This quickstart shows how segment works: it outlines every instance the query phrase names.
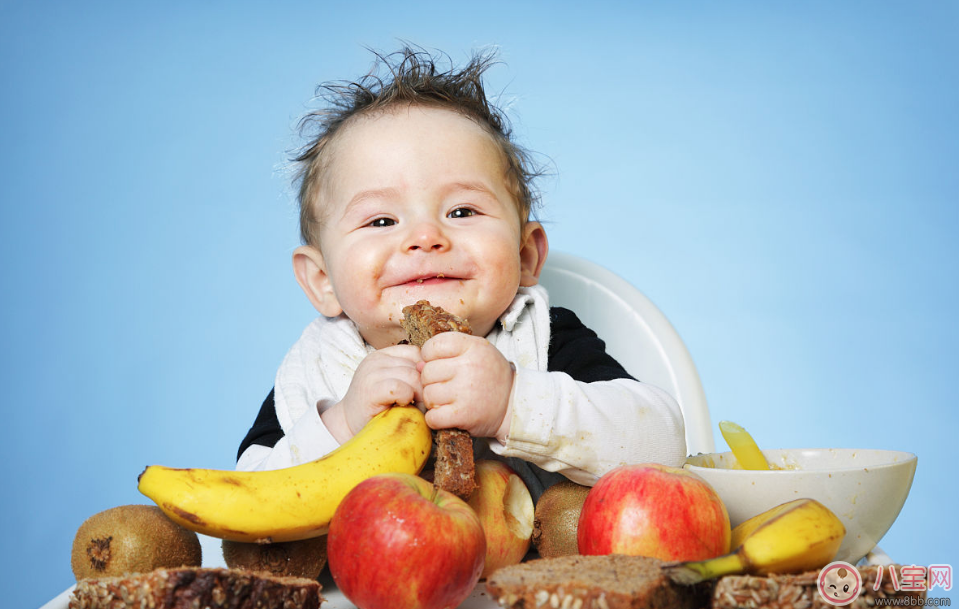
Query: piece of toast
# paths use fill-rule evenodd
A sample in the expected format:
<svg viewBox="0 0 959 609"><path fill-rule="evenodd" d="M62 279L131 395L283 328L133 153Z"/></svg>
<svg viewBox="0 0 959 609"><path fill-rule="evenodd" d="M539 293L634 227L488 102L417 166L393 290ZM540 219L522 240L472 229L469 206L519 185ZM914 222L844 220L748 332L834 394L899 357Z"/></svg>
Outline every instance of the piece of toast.
<svg viewBox="0 0 959 609"><path fill-rule="evenodd" d="M436 461L433 481L436 487L451 492L467 502L476 486L472 439L468 432L458 429L443 429L435 432L436 448ZM404 319L401 324L408 334L408 339L411 344L422 347L425 342L437 334L452 331L471 334L471 329L467 320L458 317L438 307L433 307L427 300L423 300L403 308Z"/></svg>
<svg viewBox="0 0 959 609"><path fill-rule="evenodd" d="M653 558L613 554L604 556L571 555L536 559L494 571L486 581L486 590L501 607L509 609L545 608L610 609L701 609L708 606L711 583L688 586L674 583L661 571L662 561Z"/></svg>
<svg viewBox="0 0 959 609"><path fill-rule="evenodd" d="M797 574L773 574L764 576L750 575L731 575L720 578L713 591L710 607L714 609L736 609L745 608L770 609L830 609L834 607L822 598L818 589L818 570ZM853 609L864 609L878 606L876 598L915 597L906 602L902 602L900 606L921 606L926 594L925 590L919 591L903 590L901 584L904 580L901 574L901 566L895 566L900 589L896 590L889 572L890 566L884 567L879 589L875 590L878 573L878 566L857 567L862 583L860 594L848 604L843 606Z"/></svg>
<svg viewBox="0 0 959 609"><path fill-rule="evenodd" d="M294 609L317 609L324 600L320 594L321 586L316 580L294 577L278 577L262 572L219 568L183 567L170 569L162 569L113 577L81 579L77 584L69 600L69 609L193 609L197 607L216 609L223 608Z"/></svg>

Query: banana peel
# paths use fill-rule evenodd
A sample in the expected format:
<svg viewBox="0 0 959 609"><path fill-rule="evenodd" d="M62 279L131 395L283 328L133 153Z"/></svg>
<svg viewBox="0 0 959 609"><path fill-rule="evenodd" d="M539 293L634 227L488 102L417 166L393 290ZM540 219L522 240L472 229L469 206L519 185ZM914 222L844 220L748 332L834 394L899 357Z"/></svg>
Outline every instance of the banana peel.
<svg viewBox="0 0 959 609"><path fill-rule="evenodd" d="M704 561L694 561L665 565L664 570L673 581L689 585L731 574L799 573L822 568L834 558L845 536L845 527L836 515L815 499L802 498L779 505L741 523L732 532L731 553Z"/></svg>
<svg viewBox="0 0 959 609"><path fill-rule="evenodd" d="M732 451L738 463L746 470L770 470L769 463L750 434L741 426L733 422L724 420L719 423L720 432Z"/></svg>

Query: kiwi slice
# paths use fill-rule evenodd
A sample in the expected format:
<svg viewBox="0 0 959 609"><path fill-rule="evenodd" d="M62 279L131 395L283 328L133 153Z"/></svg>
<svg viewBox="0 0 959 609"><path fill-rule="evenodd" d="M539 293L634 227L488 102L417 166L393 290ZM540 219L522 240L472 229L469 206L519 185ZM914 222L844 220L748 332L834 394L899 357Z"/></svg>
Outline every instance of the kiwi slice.
<svg viewBox="0 0 959 609"><path fill-rule="evenodd" d="M90 517L79 527L72 546L71 565L77 581L85 578L114 576L130 573L148 572L161 567L200 566L202 557L200 543L196 534L173 522L157 506L143 505L124 505L105 510Z"/></svg>
<svg viewBox="0 0 959 609"><path fill-rule="evenodd" d="M577 534L579 517L587 494L591 488L569 481L562 481L547 488L538 500L534 513L534 527L531 541L541 557L552 557L578 554Z"/></svg>
<svg viewBox="0 0 959 609"><path fill-rule="evenodd" d="M265 543L251 543L226 540L222 542L223 557L228 567L253 571L265 571L277 576L291 576L317 579L325 566L327 561L326 543L327 537L325 536L296 541Z"/></svg>

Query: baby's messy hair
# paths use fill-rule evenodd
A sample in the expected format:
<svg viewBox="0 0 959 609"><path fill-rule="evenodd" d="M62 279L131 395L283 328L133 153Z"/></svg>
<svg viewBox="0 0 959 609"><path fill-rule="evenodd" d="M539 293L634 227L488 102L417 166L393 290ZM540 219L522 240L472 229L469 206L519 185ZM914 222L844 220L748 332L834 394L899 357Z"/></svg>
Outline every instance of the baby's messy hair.
<svg viewBox="0 0 959 609"><path fill-rule="evenodd" d="M538 202L538 195L534 190L532 182L543 173L535 165L529 153L513 141L511 127L503 111L490 102L486 94L482 78L487 69L497 62L495 48L474 53L464 68L456 69L447 55L434 55L420 48L405 46L396 52L385 55L374 51L376 59L370 72L355 82L341 81L322 84L317 88L317 98L325 102L325 107L307 114L300 120L299 131L308 141L292 160L295 164L294 185L298 187L298 196L301 238L305 244L315 245L321 219L315 205L330 162L330 155L324 153L341 129L355 116L372 114L398 104L436 107L456 111L473 120L488 132L504 153L507 163L507 184L517 203L521 220L526 222ZM450 67L441 70L440 59Z"/></svg>

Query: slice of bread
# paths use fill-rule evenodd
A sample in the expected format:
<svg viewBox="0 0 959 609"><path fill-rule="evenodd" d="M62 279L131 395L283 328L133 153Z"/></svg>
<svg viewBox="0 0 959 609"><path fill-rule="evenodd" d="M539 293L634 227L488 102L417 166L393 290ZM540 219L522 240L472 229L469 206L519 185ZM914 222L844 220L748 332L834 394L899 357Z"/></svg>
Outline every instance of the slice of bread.
<svg viewBox="0 0 959 609"><path fill-rule="evenodd" d="M69 600L69 609L149 609L240 608L247 607L261 609L317 609L323 600L320 592L321 586L317 581L304 578L282 577L242 570L214 568L173 568L115 577L82 579L77 584Z"/></svg>
<svg viewBox="0 0 959 609"><path fill-rule="evenodd" d="M440 307L433 307L427 300L421 300L412 305L405 306L402 310L404 318L400 323L407 333L409 342L414 345L422 347L428 340L437 334L451 331L472 334L471 327L468 321L446 311Z"/></svg>
<svg viewBox="0 0 959 609"><path fill-rule="evenodd" d="M764 609L831 609L832 605L826 602L819 593L818 585L819 571L812 571L798 574L744 575L731 575L720 578L715 587L710 605L712 609L738 609L744 607ZM865 609L878 606L877 599L888 599L902 597L914 597L896 601L901 606L922 606L926 597L925 590L905 590L895 582L903 582L901 566L896 566L897 576L894 581L888 570L894 566L886 566L877 590L876 582L879 571L877 566L858 567L861 590L857 597L845 606L851 609ZM836 602L845 601L845 596L837 598Z"/></svg>
<svg viewBox="0 0 959 609"><path fill-rule="evenodd" d="M465 431L457 429L443 429L436 432L435 470L433 480L436 487L450 492L467 502L476 486L472 437ZM446 311L440 307L433 307L427 300L421 300L416 303L403 308L404 319L400 322L408 335L408 339L411 344L422 347L424 343L437 334L445 332L458 332L471 334L471 328L468 321Z"/></svg>
<svg viewBox="0 0 959 609"><path fill-rule="evenodd" d="M708 606L711 585L703 584L688 586L673 583L661 571L662 561L653 558L619 555L597 556L568 555L559 557L537 559L496 570L486 581L487 591L500 606L511 609L529 608L578 609L699 609Z"/></svg>

